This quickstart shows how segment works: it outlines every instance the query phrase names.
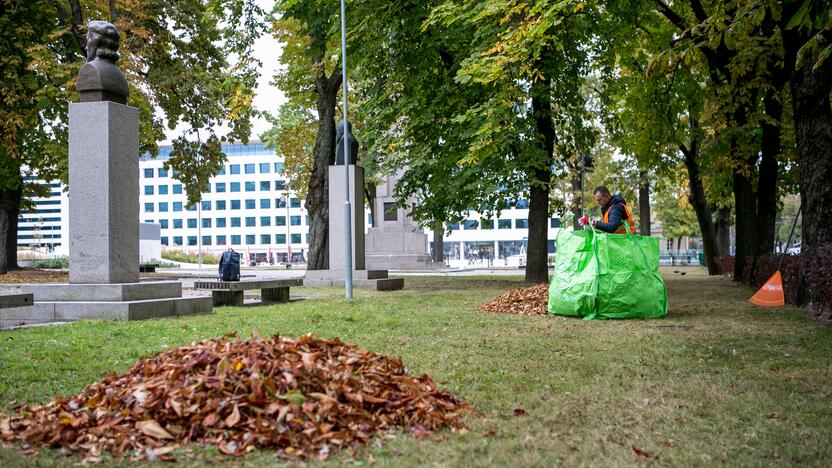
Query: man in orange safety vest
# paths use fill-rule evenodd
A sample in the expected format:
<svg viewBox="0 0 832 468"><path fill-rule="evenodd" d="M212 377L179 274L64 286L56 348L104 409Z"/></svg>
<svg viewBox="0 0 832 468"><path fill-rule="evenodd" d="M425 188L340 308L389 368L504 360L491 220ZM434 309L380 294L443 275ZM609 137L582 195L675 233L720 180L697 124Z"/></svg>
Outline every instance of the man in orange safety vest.
<svg viewBox="0 0 832 468"><path fill-rule="evenodd" d="M602 216L601 220L596 220L592 222L595 228L608 233L623 234L627 232L627 224L631 232L635 234L635 224L632 215L627 206L625 201L621 195L612 195L606 186L598 186L594 192L594 197L601 209ZM587 217L584 217L579 220L581 224L587 224L589 221Z"/></svg>

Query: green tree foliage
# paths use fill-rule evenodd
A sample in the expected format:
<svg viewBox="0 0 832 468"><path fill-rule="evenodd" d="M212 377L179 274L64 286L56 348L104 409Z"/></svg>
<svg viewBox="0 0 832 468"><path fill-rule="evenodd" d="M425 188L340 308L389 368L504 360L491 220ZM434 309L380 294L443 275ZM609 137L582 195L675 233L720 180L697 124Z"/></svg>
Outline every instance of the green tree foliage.
<svg viewBox="0 0 832 468"><path fill-rule="evenodd" d="M299 199L305 200L314 163L314 144L316 136L317 124L313 114L307 109L290 103L282 105L277 115L266 114L266 118L272 127L260 136L267 148L273 148L284 157L284 170L288 177L287 189L294 191Z"/></svg>

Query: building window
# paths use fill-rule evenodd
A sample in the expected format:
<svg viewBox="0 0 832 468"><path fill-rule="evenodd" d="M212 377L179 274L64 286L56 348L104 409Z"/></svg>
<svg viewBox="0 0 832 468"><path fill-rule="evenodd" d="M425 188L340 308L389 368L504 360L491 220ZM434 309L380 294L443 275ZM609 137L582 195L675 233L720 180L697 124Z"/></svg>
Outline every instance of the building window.
<svg viewBox="0 0 832 468"><path fill-rule="evenodd" d="M174 236L173 239L173 245L176 246L182 246L183 244L183 237L179 236Z"/></svg>
<svg viewBox="0 0 832 468"><path fill-rule="evenodd" d="M217 193L221 193L226 192L226 183L222 182L215 184L215 190Z"/></svg>
<svg viewBox="0 0 832 468"><path fill-rule="evenodd" d="M144 191L145 195L153 195L154 193L154 186L150 185L148 185L144 187Z"/></svg>
<svg viewBox="0 0 832 468"><path fill-rule="evenodd" d="M301 217L299 216L291 216L290 219L290 224L293 226L300 226L301 224Z"/></svg>
<svg viewBox="0 0 832 468"><path fill-rule="evenodd" d="M255 191L255 182L253 181L246 181L245 184L245 191L247 192L251 192Z"/></svg>
<svg viewBox="0 0 832 468"><path fill-rule="evenodd" d="M252 235L246 235L246 245L255 245L255 235L251 234Z"/></svg>
<svg viewBox="0 0 832 468"><path fill-rule="evenodd" d="M270 234L261 234L261 242L259 242L263 245L266 245L271 244L271 238Z"/></svg>
<svg viewBox="0 0 832 468"><path fill-rule="evenodd" d="M271 190L271 182L269 181L260 181L260 191L267 191Z"/></svg>
<svg viewBox="0 0 832 468"><path fill-rule="evenodd" d="M224 235L220 235L216 236L216 245L226 245L226 236Z"/></svg>
<svg viewBox="0 0 832 468"><path fill-rule="evenodd" d="M550 227L553 228L559 228L561 225L561 220L558 218L551 218L550 221Z"/></svg>
<svg viewBox="0 0 832 468"><path fill-rule="evenodd" d="M264 227L270 226L271 224L271 217L269 216L261 216L260 219L260 225Z"/></svg>
<svg viewBox="0 0 832 468"><path fill-rule="evenodd" d="M157 169L157 175L159 178L163 178L168 176L168 171L163 167Z"/></svg>
<svg viewBox="0 0 832 468"><path fill-rule="evenodd" d="M183 226L182 219L174 219L173 222L173 228L176 229L181 229Z"/></svg>
<svg viewBox="0 0 832 468"><path fill-rule="evenodd" d="M197 228L197 219L193 218L187 220L187 227L190 228Z"/></svg>
<svg viewBox="0 0 832 468"><path fill-rule="evenodd" d="M187 211L196 211L197 209L197 205L195 204L193 204L187 207Z"/></svg>
<svg viewBox="0 0 832 468"><path fill-rule="evenodd" d="M218 174L219 175L225 175L226 173L225 165L221 166L219 171Z"/></svg>
<svg viewBox="0 0 832 468"><path fill-rule="evenodd" d="M384 221L396 221L397 219L398 211L395 205L395 203L385 202L383 207L384 211Z"/></svg>
<svg viewBox="0 0 832 468"><path fill-rule="evenodd" d="M147 168L145 169L144 170L144 177L147 178L153 178L154 173L152 168Z"/></svg>
<svg viewBox="0 0 832 468"><path fill-rule="evenodd" d="M240 165L238 164L232 164L228 167L230 167L230 172L232 175L239 174L240 174Z"/></svg>
<svg viewBox="0 0 832 468"><path fill-rule="evenodd" d="M176 212L180 212L183 210L183 206L182 202L173 202L173 211Z"/></svg>
<svg viewBox="0 0 832 468"><path fill-rule="evenodd" d="M510 219L499 219L498 222L498 229L511 229L512 227L512 223Z"/></svg>
<svg viewBox="0 0 832 468"><path fill-rule="evenodd" d="M301 234L291 234L291 243L294 244L300 244L301 242Z"/></svg>
<svg viewBox="0 0 832 468"><path fill-rule="evenodd" d="M448 231L452 231L459 230L459 223L457 222L453 223L448 223L447 225L447 229Z"/></svg>
<svg viewBox="0 0 832 468"><path fill-rule="evenodd" d="M275 173L279 173L283 171L283 163L277 162L275 162L274 165L274 171Z"/></svg>
<svg viewBox="0 0 832 468"><path fill-rule="evenodd" d="M241 201L239 200L231 200L231 209L234 210L239 210L241 207Z"/></svg>
<svg viewBox="0 0 832 468"><path fill-rule="evenodd" d="M275 190L284 190L285 188L285 181L283 180L276 180L275 183Z"/></svg>
<svg viewBox="0 0 832 468"><path fill-rule="evenodd" d="M197 236L188 236L187 238L188 246L196 246L197 244Z"/></svg>
<svg viewBox="0 0 832 468"><path fill-rule="evenodd" d="M255 209L256 207L256 200L252 199L249 199L245 200L245 208L248 209Z"/></svg>
<svg viewBox="0 0 832 468"><path fill-rule="evenodd" d="M260 208L263 209L269 209L270 207L270 199L260 199Z"/></svg>
<svg viewBox="0 0 832 468"><path fill-rule="evenodd" d="M202 236L202 245L204 246L208 246L212 245L212 240L211 236Z"/></svg>
<svg viewBox="0 0 832 468"><path fill-rule="evenodd" d="M239 182L231 182L230 185L230 192L240 192L240 187L241 187Z"/></svg>
<svg viewBox="0 0 832 468"><path fill-rule="evenodd" d="M463 229L466 230L476 230L478 226L478 222L475 220L465 220L463 225Z"/></svg>
<svg viewBox="0 0 832 468"><path fill-rule="evenodd" d="M168 237L164 236L162 237L161 238L161 245L163 245L168 246L169 244Z"/></svg>
<svg viewBox="0 0 832 468"><path fill-rule="evenodd" d="M268 163L260 163L259 167L260 173L269 173L270 171L270 164Z"/></svg>
<svg viewBox="0 0 832 468"><path fill-rule="evenodd" d="M516 202L515 207L518 209L527 209L528 207L528 200L522 199L521 199Z"/></svg>
<svg viewBox="0 0 832 468"><path fill-rule="evenodd" d="M248 227L255 227L256 225L256 218L254 217L246 217L245 220L245 226Z"/></svg>
<svg viewBox="0 0 832 468"><path fill-rule="evenodd" d="M218 200L215 202L216 210L225 210L226 208L226 201L224 200Z"/></svg>
<svg viewBox="0 0 832 468"><path fill-rule="evenodd" d="M216 221L216 227L219 228L225 228L226 226L226 218L216 218L215 223Z"/></svg>
<svg viewBox="0 0 832 468"><path fill-rule="evenodd" d="M240 227L241 225L241 218L239 217L232 217L231 219L230 217L231 223L231 227Z"/></svg>
<svg viewBox="0 0 832 468"><path fill-rule="evenodd" d="M277 234L276 237L276 244L285 244L286 242L286 234Z"/></svg>
<svg viewBox="0 0 832 468"><path fill-rule="evenodd" d="M172 175L174 178L178 178L181 175L179 171L175 169L172 169Z"/></svg>
<svg viewBox="0 0 832 468"><path fill-rule="evenodd" d="M145 203L144 207L144 211L147 212L154 212L154 204L152 203Z"/></svg>
<svg viewBox="0 0 832 468"><path fill-rule="evenodd" d="M158 188L158 194L163 195L167 195L168 193L168 185L159 185Z"/></svg>
<svg viewBox="0 0 832 468"><path fill-rule="evenodd" d="M211 201L206 200L201 202L201 209L204 211L210 211L211 209Z"/></svg>
<svg viewBox="0 0 832 468"><path fill-rule="evenodd" d="M284 216L275 216L275 225L278 226L285 226L286 224L286 217Z"/></svg>
<svg viewBox="0 0 832 468"><path fill-rule="evenodd" d="M160 225L162 229L168 229L169 225L169 223L167 219L164 219L159 221Z"/></svg>
<svg viewBox="0 0 832 468"><path fill-rule="evenodd" d="M231 235L231 244L234 245L241 245L241 236L239 235Z"/></svg>
<svg viewBox="0 0 832 468"><path fill-rule="evenodd" d="M494 228L494 225L493 220L489 219L482 219L480 223L481 229L486 230L490 230Z"/></svg>
<svg viewBox="0 0 832 468"><path fill-rule="evenodd" d="M528 219L516 219L515 222L515 227L518 229L527 229L528 227Z"/></svg>
<svg viewBox="0 0 832 468"><path fill-rule="evenodd" d="M168 203L166 202L159 202L159 212L168 212Z"/></svg>
<svg viewBox="0 0 832 468"><path fill-rule="evenodd" d="M286 203L285 198L275 198L275 208L284 208L286 207Z"/></svg>
<svg viewBox="0 0 832 468"><path fill-rule="evenodd" d="M251 163L253 164L245 164L244 166L244 170L245 174L255 174L255 164Z"/></svg>
<svg viewBox="0 0 832 468"><path fill-rule="evenodd" d="M212 226L212 222L211 218L202 218L202 227L205 228L211 228Z"/></svg>
<svg viewBox="0 0 832 468"><path fill-rule="evenodd" d="M180 184L173 184L172 188L173 194L182 194L182 185Z"/></svg>
<svg viewBox="0 0 832 468"><path fill-rule="evenodd" d="M300 208L300 200L297 198L291 198L290 203L290 207L293 208Z"/></svg>

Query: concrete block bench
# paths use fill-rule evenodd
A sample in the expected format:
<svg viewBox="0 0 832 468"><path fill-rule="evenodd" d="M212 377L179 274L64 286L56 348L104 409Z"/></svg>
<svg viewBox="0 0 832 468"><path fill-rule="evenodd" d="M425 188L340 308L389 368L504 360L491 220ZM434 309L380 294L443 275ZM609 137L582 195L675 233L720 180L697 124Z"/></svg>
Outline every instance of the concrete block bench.
<svg viewBox="0 0 832 468"><path fill-rule="evenodd" d="M303 285L303 278L292 279L270 280L258 279L234 281L197 281L193 284L195 289L208 290L212 291L213 302L214 306L229 305L241 307L244 303L244 290L261 290L261 303L289 303L290 287L298 287Z"/></svg>

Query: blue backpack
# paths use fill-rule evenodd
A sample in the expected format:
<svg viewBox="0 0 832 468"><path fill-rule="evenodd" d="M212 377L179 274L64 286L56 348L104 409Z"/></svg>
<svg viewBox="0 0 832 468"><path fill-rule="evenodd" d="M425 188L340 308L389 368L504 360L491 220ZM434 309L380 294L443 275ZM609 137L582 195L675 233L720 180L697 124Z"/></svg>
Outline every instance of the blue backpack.
<svg viewBox="0 0 832 468"><path fill-rule="evenodd" d="M221 281L240 281L240 268L241 254L230 249L227 251L223 252L219 265L219 276Z"/></svg>

